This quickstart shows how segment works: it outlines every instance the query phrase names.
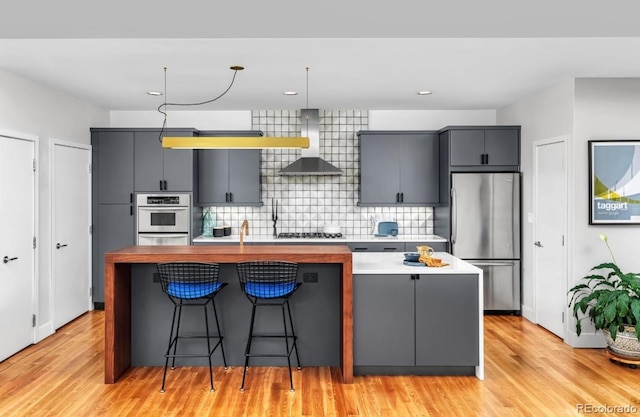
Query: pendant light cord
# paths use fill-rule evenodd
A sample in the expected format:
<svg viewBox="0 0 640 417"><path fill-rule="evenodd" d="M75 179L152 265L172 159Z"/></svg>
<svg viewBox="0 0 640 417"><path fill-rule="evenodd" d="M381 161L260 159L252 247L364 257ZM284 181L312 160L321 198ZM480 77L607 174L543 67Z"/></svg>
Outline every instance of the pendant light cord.
<svg viewBox="0 0 640 417"><path fill-rule="evenodd" d="M164 115L163 125L162 126L159 137L159 140L162 144L162 138L165 132L167 124L167 106L197 106L211 103L219 99L225 95L229 91L233 85L238 71L244 69L244 67L234 66L230 68L234 71L232 79L228 87L221 94L214 98L207 100L199 102L189 103L172 103L166 101L166 88L167 78L166 73L167 67L164 67L164 76L165 102L158 107L158 112Z"/></svg>

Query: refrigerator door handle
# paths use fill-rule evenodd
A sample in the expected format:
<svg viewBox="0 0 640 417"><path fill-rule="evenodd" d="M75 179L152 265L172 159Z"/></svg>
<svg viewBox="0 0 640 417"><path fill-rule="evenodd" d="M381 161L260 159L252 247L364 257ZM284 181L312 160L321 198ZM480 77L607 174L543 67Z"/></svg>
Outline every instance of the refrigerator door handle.
<svg viewBox="0 0 640 417"><path fill-rule="evenodd" d="M452 210L452 224L451 243L454 244L456 243L457 233L457 203L456 192L455 188L451 188Z"/></svg>
<svg viewBox="0 0 640 417"><path fill-rule="evenodd" d="M485 262L481 262L467 261L470 263L475 266L515 266L515 262L511 261L503 261Z"/></svg>

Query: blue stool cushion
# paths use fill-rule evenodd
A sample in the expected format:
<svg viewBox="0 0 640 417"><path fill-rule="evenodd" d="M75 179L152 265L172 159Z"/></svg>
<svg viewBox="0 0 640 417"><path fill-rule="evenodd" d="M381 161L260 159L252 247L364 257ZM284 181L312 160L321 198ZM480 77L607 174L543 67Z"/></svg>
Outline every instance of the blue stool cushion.
<svg viewBox="0 0 640 417"><path fill-rule="evenodd" d="M214 293L222 286L222 282L200 283L170 282L167 289L167 293L172 296L185 299L195 299L208 296Z"/></svg>
<svg viewBox="0 0 640 417"><path fill-rule="evenodd" d="M248 295L260 298L276 298L286 296L292 293L295 288L295 282L283 283L270 283L248 282L245 285L245 291Z"/></svg>

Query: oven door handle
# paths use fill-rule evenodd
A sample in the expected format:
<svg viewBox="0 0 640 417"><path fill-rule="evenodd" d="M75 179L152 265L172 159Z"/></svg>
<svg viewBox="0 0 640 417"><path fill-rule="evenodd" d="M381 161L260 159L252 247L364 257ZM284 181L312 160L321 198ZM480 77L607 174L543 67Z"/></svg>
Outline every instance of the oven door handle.
<svg viewBox="0 0 640 417"><path fill-rule="evenodd" d="M187 234L189 233L155 233L141 232L143 233L138 233L139 236L150 237L171 238L181 238L189 235Z"/></svg>
<svg viewBox="0 0 640 417"><path fill-rule="evenodd" d="M181 206L175 207L161 207L143 206L139 206L138 209L146 211L183 211L188 210L188 207Z"/></svg>

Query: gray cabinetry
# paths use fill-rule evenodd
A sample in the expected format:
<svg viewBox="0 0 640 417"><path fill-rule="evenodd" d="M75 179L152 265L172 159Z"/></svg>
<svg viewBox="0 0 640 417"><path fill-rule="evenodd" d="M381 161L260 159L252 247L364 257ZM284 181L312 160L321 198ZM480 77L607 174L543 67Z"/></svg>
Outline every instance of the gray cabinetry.
<svg viewBox="0 0 640 417"><path fill-rule="evenodd" d="M136 129L134 133L135 179L135 192L173 191L190 192L194 191L196 169L195 162L195 151L186 149L166 149L162 147L161 141L160 130ZM193 130L170 130L163 136L193 136Z"/></svg>
<svg viewBox="0 0 640 417"><path fill-rule="evenodd" d="M405 246L403 242L351 242L347 244L349 248L352 252L401 252L404 250Z"/></svg>
<svg viewBox="0 0 640 417"><path fill-rule="evenodd" d="M518 171L520 156L520 128L516 126L497 126L493 127L459 127L445 128L441 136L444 140L444 146L447 146L449 158L448 163L453 169L458 170L470 167L474 170L501 171Z"/></svg>
<svg viewBox="0 0 640 417"><path fill-rule="evenodd" d="M132 204L133 183L134 163L133 132L100 130L92 131L93 177L94 182L93 193L98 197L97 204Z"/></svg>
<svg viewBox="0 0 640 417"><path fill-rule="evenodd" d="M93 300L97 307L101 306L104 301L104 253L135 244L134 219L131 206L122 204L100 204L97 209L97 214L94 220L94 240L93 277L92 281L93 293Z"/></svg>
<svg viewBox="0 0 640 417"><path fill-rule="evenodd" d="M478 280L477 275L420 275L416 281L415 294L416 366L475 366L479 364L479 313Z"/></svg>
<svg viewBox="0 0 640 417"><path fill-rule="evenodd" d="M198 192L198 204L203 206L220 205L245 205L249 206L262 205L261 199L260 164L260 150L255 149L243 150L239 149L221 150L200 150L198 158L199 185ZM200 132L200 136L262 136L261 131L233 132L206 131L208 132Z"/></svg>
<svg viewBox="0 0 640 417"><path fill-rule="evenodd" d="M404 248L405 252L417 252L417 246L428 246L432 248L436 252L447 252L447 242L405 242L405 246Z"/></svg>
<svg viewBox="0 0 640 417"><path fill-rule="evenodd" d="M439 143L438 136L435 132L427 131L362 131L357 133L360 139L360 205L394 205L398 204L413 205L435 204L439 201L439 183L438 179L439 171Z"/></svg>
<svg viewBox="0 0 640 417"><path fill-rule="evenodd" d="M354 348L354 366L415 366L414 355L415 338L413 325L414 321L414 286L410 275L354 275L353 280L353 304L354 324L353 328Z"/></svg>
<svg viewBox="0 0 640 417"><path fill-rule="evenodd" d="M104 253L124 246L133 245L135 241L134 234L133 200L134 190L134 134L131 130L113 129L91 129L93 177L92 204L92 278L93 298L96 308L102 308L104 304Z"/></svg>
<svg viewBox="0 0 640 417"><path fill-rule="evenodd" d="M392 367L399 367L399 372L411 372L407 367L471 367L479 365L479 322L478 275L423 274L399 275L354 275L353 291L354 337L354 364L358 373L395 373Z"/></svg>

